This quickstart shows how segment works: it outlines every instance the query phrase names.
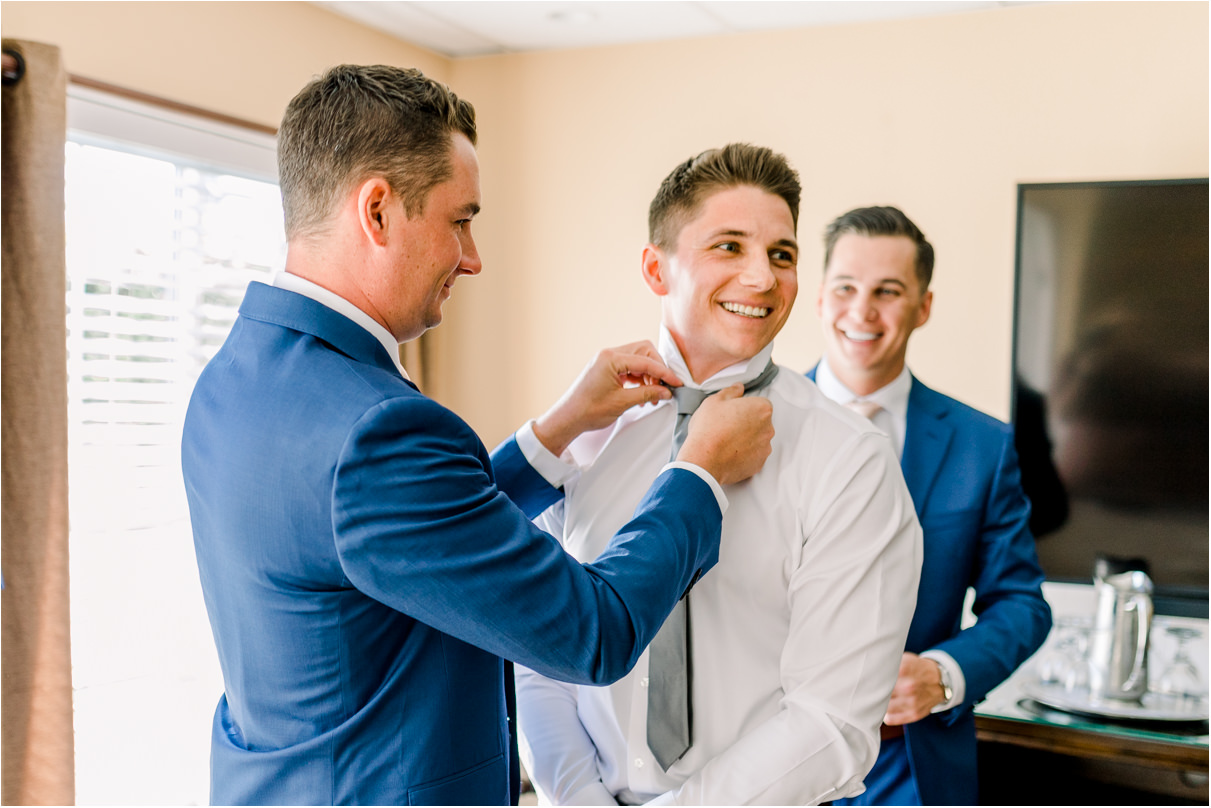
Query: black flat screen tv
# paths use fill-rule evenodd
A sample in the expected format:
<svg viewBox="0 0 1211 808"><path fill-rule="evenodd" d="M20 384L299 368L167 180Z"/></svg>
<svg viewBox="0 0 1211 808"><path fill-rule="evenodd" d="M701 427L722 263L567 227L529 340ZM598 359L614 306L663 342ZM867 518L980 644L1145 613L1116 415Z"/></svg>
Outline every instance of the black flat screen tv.
<svg viewBox="0 0 1211 808"><path fill-rule="evenodd" d="M1154 582L1157 613L1208 617L1208 179L1019 185L1016 260L1013 422L1040 560L1049 581L1092 583L1096 558L1101 554L1147 571Z"/></svg>

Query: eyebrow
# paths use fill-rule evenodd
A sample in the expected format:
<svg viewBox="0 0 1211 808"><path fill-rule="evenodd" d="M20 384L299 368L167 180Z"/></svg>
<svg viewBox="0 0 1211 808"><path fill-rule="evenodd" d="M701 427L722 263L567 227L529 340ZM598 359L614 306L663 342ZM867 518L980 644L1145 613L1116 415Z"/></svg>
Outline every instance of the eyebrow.
<svg viewBox="0 0 1211 808"><path fill-rule="evenodd" d="M753 238L753 234L747 231L734 229L722 229L713 232L708 236L708 240L724 236ZM799 245L794 239L780 239L772 246L779 246L792 249L797 252L799 251Z"/></svg>
<svg viewBox="0 0 1211 808"><path fill-rule="evenodd" d="M467 217L475 217L481 210L481 206L477 203L472 202L465 205L458 211L459 215Z"/></svg>
<svg viewBox="0 0 1211 808"><path fill-rule="evenodd" d="M907 286L904 282L894 278L885 278L878 281L878 284L892 284L907 288ZM856 280L855 276L847 274L840 274L833 276L832 281L838 281L847 280L849 281Z"/></svg>

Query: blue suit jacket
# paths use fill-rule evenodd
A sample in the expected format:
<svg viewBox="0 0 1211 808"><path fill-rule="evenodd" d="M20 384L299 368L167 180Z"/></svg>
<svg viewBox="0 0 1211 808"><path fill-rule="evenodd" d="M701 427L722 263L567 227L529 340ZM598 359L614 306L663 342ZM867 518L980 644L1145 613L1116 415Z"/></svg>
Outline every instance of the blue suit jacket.
<svg viewBox="0 0 1211 808"><path fill-rule="evenodd" d="M1041 593L1043 575L1028 525L1030 506L1022 490L1011 426L931 389L913 378L909 399L906 435L901 466L924 533L924 558L915 611L905 648L912 653L938 648L952 656L963 670L967 688L962 705L906 726L906 744L917 788L924 804L971 805L978 801L976 746L973 706L1004 680L1042 644L1051 626L1050 610ZM974 588L977 625L959 630L967 588ZM815 368L806 375L815 380Z"/></svg>
<svg viewBox="0 0 1211 808"><path fill-rule="evenodd" d="M529 519L561 496L530 468L510 440L491 458L470 427L403 379L382 345L362 327L304 296L253 282L226 343L200 376L186 416L181 453L201 582L225 680L212 733L211 800L219 804L499 804L509 802L517 779L507 705L508 658L570 682L611 682L629 670L692 578L715 563L721 516L709 487L689 471L663 474L611 549L593 564L579 565Z"/></svg>

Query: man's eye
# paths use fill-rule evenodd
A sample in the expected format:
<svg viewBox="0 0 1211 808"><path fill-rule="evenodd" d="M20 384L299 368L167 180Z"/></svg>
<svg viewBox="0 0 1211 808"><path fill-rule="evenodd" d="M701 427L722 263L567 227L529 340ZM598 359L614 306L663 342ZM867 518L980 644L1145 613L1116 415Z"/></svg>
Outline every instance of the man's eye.
<svg viewBox="0 0 1211 808"><path fill-rule="evenodd" d="M796 264L796 258L795 254L785 250L775 250L770 253L771 260L791 265Z"/></svg>
<svg viewBox="0 0 1211 808"><path fill-rule="evenodd" d="M739 252L740 248L737 242L724 242L716 245L716 249L720 249L729 252Z"/></svg>
<svg viewBox="0 0 1211 808"><path fill-rule="evenodd" d="M883 287L878 290L879 295L887 297L896 297L900 296L900 290L893 287Z"/></svg>

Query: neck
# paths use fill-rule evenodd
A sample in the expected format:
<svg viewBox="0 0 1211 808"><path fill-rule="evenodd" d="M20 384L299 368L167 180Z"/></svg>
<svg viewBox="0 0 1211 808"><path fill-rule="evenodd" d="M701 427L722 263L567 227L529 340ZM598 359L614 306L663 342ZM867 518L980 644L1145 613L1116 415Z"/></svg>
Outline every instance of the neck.
<svg viewBox="0 0 1211 808"><path fill-rule="evenodd" d="M830 358L829 367L838 380L856 396L863 397L871 395L894 381L902 371L904 367L903 362L892 372L867 372L846 367L845 365Z"/></svg>
<svg viewBox="0 0 1211 808"><path fill-rule="evenodd" d="M341 250L327 250L308 242L291 242L288 247L284 271L302 278L319 286L351 303L389 331L392 331L341 258Z"/></svg>

